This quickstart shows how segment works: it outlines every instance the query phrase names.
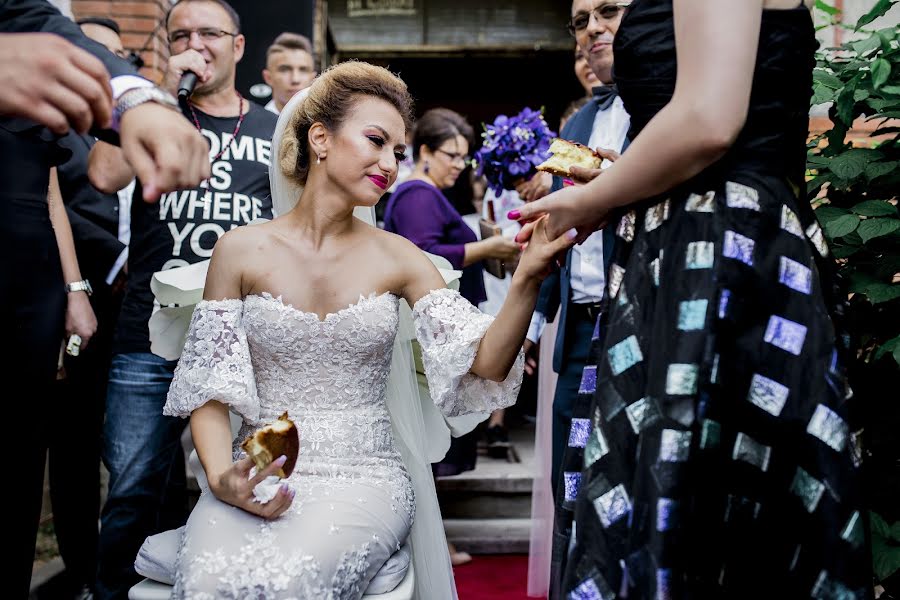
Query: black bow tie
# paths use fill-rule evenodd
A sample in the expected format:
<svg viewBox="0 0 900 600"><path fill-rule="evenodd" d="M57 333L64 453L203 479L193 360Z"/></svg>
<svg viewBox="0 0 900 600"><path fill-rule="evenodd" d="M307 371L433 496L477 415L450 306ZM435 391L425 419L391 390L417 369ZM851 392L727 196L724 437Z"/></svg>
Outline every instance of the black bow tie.
<svg viewBox="0 0 900 600"><path fill-rule="evenodd" d="M599 111L604 111L610 107L618 95L617 89L615 85L601 85L593 88L593 99L597 104Z"/></svg>

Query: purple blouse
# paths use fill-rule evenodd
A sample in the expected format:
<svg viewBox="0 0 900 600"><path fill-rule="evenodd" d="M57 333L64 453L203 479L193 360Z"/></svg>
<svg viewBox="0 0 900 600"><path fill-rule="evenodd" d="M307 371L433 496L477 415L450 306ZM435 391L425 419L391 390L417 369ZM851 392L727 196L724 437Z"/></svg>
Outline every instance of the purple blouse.
<svg viewBox="0 0 900 600"><path fill-rule="evenodd" d="M384 222L385 230L398 234L410 240L424 251L441 256L449 261L453 267L464 271L460 281L460 294L476 305L485 300L482 265L478 263L464 267L465 244L478 241L477 236L465 222L439 189L421 180L410 180L399 185L389 199L385 211Z"/></svg>

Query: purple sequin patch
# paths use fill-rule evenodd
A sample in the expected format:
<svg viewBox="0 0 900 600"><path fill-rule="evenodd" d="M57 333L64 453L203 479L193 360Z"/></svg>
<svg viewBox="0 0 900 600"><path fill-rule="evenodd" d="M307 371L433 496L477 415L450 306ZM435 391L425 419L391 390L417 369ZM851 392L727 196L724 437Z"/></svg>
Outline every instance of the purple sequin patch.
<svg viewBox="0 0 900 600"><path fill-rule="evenodd" d="M566 501L573 501L576 499L580 486L582 476L581 472L564 472L564 497Z"/></svg>
<svg viewBox="0 0 900 600"><path fill-rule="evenodd" d="M795 355L800 355L807 331L807 327L793 321L774 315L770 319L766 330L764 338L766 342L771 344Z"/></svg>
<svg viewBox="0 0 900 600"><path fill-rule="evenodd" d="M592 366L586 366L583 371L579 391L580 394L592 394L596 390L597 378L597 369L596 364Z"/></svg>
<svg viewBox="0 0 900 600"><path fill-rule="evenodd" d="M751 238L742 235L730 230L726 230L724 238L724 242L723 253L726 257L738 260L748 265L753 265L753 254L755 246L755 241Z"/></svg>
<svg viewBox="0 0 900 600"><path fill-rule="evenodd" d="M812 281L812 272L809 268L802 264L789 258L783 256L780 257L779 276L779 282L794 290L808 295L811 293Z"/></svg>
<svg viewBox="0 0 900 600"><path fill-rule="evenodd" d="M568 447L584 448L586 445L592 429L590 419L580 418L573 418L571 424L570 432L568 442Z"/></svg>

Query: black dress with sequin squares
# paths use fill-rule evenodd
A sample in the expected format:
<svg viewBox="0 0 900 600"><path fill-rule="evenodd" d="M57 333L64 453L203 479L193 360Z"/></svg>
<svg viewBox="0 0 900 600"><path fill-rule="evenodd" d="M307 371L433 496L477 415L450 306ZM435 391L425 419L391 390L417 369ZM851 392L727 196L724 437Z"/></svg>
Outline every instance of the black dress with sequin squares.
<svg viewBox="0 0 900 600"><path fill-rule="evenodd" d="M574 510L574 538L566 553L562 592L572 599L653 598L865 598L870 577L859 476L861 452L850 391L840 363L846 341L834 324L843 302L833 276L833 261L805 194L805 153L816 40L810 12L803 8L764 11L748 119L733 148L718 162L678 188L634 208L622 217L608 280L607 319L582 382L582 411L574 417L564 469L562 515ZM671 0L635 0L626 12L615 40L615 78L632 121L631 140L672 97L677 69Z"/></svg>

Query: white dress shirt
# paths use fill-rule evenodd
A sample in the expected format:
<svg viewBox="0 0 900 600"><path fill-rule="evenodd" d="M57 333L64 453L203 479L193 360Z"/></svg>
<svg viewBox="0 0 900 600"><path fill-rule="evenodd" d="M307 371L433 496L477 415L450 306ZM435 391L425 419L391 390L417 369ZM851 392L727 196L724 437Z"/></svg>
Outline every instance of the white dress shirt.
<svg viewBox="0 0 900 600"><path fill-rule="evenodd" d="M572 250L570 277L571 295L570 299L560 299L564 302L569 301L578 304L591 304L601 301L604 295L605 283L602 230L593 233L582 244L574 246ZM592 133L587 145L593 149L600 148L611 149L621 153L630 125L630 117L626 111L621 98L617 96L607 110L598 111L593 124ZM538 342L546 324L546 316L536 310L534 314L526 337L533 342ZM605 159L601 166L606 169L611 163Z"/></svg>
<svg viewBox="0 0 900 600"><path fill-rule="evenodd" d="M264 107L265 109L277 115L281 114L276 105L274 98L273 97Z"/></svg>
<svg viewBox="0 0 900 600"><path fill-rule="evenodd" d="M118 226L117 237L125 246L107 276L106 281L107 285L112 285L121 270L127 261L129 255L130 231L131 209L132 197L135 186L135 181L133 178L128 185L117 192L119 209L118 212Z"/></svg>

